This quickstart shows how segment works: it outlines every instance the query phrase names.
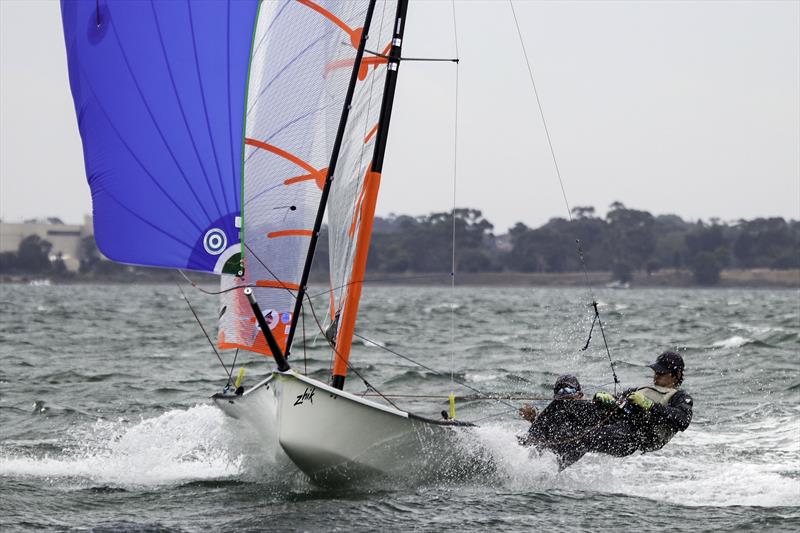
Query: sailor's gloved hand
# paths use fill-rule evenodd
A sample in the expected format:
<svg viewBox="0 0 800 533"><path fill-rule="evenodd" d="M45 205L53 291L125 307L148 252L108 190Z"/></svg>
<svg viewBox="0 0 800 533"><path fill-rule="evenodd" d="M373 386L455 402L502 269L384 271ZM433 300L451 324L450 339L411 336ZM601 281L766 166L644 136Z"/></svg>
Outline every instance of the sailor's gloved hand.
<svg viewBox="0 0 800 533"><path fill-rule="evenodd" d="M654 404L654 402L639 391L636 391L631 393L627 396L627 400L632 403L640 407L645 410L650 410Z"/></svg>
<svg viewBox="0 0 800 533"><path fill-rule="evenodd" d="M519 414L521 417L529 422L533 422L537 415L537 411L535 407L530 404L524 404L519 410Z"/></svg>
<svg viewBox="0 0 800 533"><path fill-rule="evenodd" d="M596 392L593 398L593 402L604 405L616 405L616 400L613 395L609 393L600 391L602 392Z"/></svg>

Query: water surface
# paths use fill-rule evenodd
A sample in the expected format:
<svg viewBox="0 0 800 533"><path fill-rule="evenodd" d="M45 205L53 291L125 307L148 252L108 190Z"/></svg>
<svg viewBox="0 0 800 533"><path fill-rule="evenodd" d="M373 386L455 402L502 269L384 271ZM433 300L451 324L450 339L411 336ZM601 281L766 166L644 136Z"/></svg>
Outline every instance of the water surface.
<svg viewBox="0 0 800 533"><path fill-rule="evenodd" d="M492 465L470 478L377 483L356 488L319 488L297 471L275 463L259 450L258 439L248 427L221 414L207 399L224 385L224 374L175 286L2 286L0 297L0 529L168 531L247 530L547 530L592 531L604 528L676 531L739 530L796 530L800 525L800 297L797 290L606 290L597 293L609 345L624 387L648 382L652 374L646 366L661 350L680 348L687 363L685 387L696 399L693 425L659 452L620 459L590 455L559 475L554 457L518 447L516 438L527 426L500 403L472 400L459 401L458 418L480 421L481 427L463 443ZM488 393L546 396L557 374L577 373L587 391L614 388L600 332L595 331L590 350L581 353L591 321L585 289L366 287L357 332L380 345L358 340L351 355L354 366L381 392L414 395L475 394L450 382L463 381ZM306 319L307 344L297 344L292 359L294 366L324 380L331 362L309 313ZM447 407L445 399L396 398L401 407L432 417ZM187 293L211 330L217 309L216 297ZM240 354L250 385L270 370L269 360ZM381 345L442 371L438 376L386 352ZM363 382L350 375L346 390L363 392Z"/></svg>

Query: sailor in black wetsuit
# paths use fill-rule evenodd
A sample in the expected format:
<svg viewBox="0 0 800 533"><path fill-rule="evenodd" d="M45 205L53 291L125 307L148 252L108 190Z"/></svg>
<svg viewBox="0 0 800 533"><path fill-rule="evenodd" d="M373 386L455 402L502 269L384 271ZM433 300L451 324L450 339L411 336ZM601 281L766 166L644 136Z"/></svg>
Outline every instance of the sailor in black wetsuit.
<svg viewBox="0 0 800 533"><path fill-rule="evenodd" d="M555 381L553 401L536 418L535 411L531 406L527 405L520 410L520 414L532 423L527 435L520 439L521 444L551 451L557 455L560 471L580 459L588 450L589 443L585 440L589 432L600 423L603 416L608 416L606 410L595 403L583 400L583 395L578 379L572 375L562 375Z"/></svg>
<svg viewBox="0 0 800 533"><path fill-rule="evenodd" d="M679 388L683 380L684 362L681 356L674 352L664 352L649 366L654 372L653 385L627 390L617 397L605 392L597 392L593 398L594 403L604 408L607 420L581 440L581 447L589 451L608 454L620 457L630 455L636 451L649 452L662 448L677 432L686 430L692 420L693 400L687 392Z"/></svg>

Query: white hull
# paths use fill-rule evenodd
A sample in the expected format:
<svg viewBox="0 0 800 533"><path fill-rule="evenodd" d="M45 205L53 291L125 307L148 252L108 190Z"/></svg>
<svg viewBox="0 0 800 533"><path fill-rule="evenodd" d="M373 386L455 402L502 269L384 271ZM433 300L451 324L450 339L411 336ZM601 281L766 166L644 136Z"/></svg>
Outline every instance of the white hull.
<svg viewBox="0 0 800 533"><path fill-rule="evenodd" d="M256 431L258 442L258 453L276 462L289 462L287 458L280 447L278 440L277 425L277 404L274 393L274 375L270 374L267 378L247 390L241 395L225 395L217 394L212 397L213 402L227 415L242 421Z"/></svg>
<svg viewBox="0 0 800 533"><path fill-rule="evenodd" d="M331 387L325 383L291 372L275 373L274 385L277 407L278 439L283 450L299 468L315 481L322 484L359 482L372 478L387 477L395 481L404 480L414 481L450 475L464 469L465 465L457 459L459 444L458 433L465 429L464 424L424 419L396 409L382 405Z"/></svg>

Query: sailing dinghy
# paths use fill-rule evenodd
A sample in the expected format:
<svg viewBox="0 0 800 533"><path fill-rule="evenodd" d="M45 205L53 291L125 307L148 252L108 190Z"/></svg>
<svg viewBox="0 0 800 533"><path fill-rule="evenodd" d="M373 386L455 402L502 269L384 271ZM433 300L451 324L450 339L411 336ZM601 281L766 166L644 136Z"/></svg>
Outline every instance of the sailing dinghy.
<svg viewBox="0 0 800 533"><path fill-rule="evenodd" d="M451 419L427 419L344 391L387 141L408 0L328 2L307 0L206 2L139 2L116 0L62 0L62 13L71 84L92 194L97 245L108 258L125 263L206 272L220 275L219 348L245 350L273 357L279 369L251 388L214 395L214 402L226 413L256 427L267 449L282 449L303 472L319 482L353 481L372 475L427 475L448 462L434 456L448 449L457 429L472 425ZM335 356L330 384L300 374L288 364L304 305L310 271L326 208L330 251L330 293L326 337Z"/></svg>
<svg viewBox="0 0 800 533"><path fill-rule="evenodd" d="M243 292L225 293L222 308L240 310L234 321L221 320L221 338L251 339L252 345L238 343L234 346L252 350L258 342L262 352L277 358L280 370L242 395L217 395L213 398L223 411L239 418L258 419L264 433L263 413L267 413L281 448L301 470L317 481L330 483L357 480L376 475L393 477L433 475L446 462L432 457L432 451L450 448L446 441L453 438L451 428L472 425L452 420L436 420L420 417L343 391L355 326L387 140L407 7L407 1L389 2L327 3L315 9L302 11L307 3L297 6L304 17L318 17L321 12L331 28L321 27L322 32L334 31L332 48L346 49L331 57L318 78L318 83L331 83L330 78L347 73L349 86L339 107L343 114L330 144L330 161L312 167L328 169L321 187L316 220L298 229L291 226L277 231L307 231L308 253L296 266L295 277L274 276L274 270L257 259L271 256L270 240L261 238L265 230L248 230L248 203L244 205L246 265L240 285L256 286L250 296L269 311L257 315L274 318L257 329L249 305L241 300ZM315 242L327 206L330 264L329 338L334 361L330 385L290 370L283 357L289 353L303 302ZM246 122L245 192L253 185L255 195L265 188L250 181L248 156L281 160L274 149L265 154ZM274 27L268 2L260 11L255 41L269 40ZM263 60L254 57L252 65L261 65L268 80L288 66L274 60L266 50ZM335 27L354 28L359 40L341 41L345 35ZM291 168L288 174L274 173L277 186L293 179ZM241 327L232 334L225 328L232 322ZM275 404L267 409L264 405L271 394ZM258 335L259 331L269 331L274 339ZM256 109L259 103L251 100L247 109Z"/></svg>

